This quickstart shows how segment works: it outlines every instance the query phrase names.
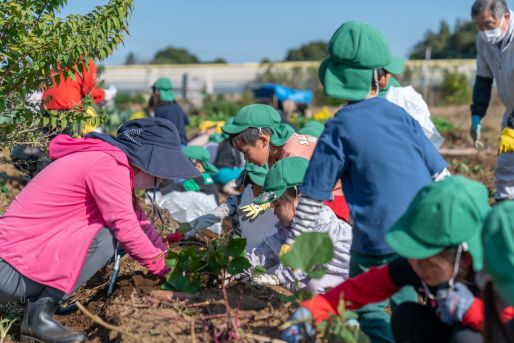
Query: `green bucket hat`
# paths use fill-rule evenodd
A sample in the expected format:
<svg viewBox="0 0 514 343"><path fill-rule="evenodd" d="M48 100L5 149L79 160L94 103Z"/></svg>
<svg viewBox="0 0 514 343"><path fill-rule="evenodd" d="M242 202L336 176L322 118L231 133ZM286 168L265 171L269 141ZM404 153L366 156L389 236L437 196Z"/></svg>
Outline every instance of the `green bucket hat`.
<svg viewBox="0 0 514 343"><path fill-rule="evenodd" d="M361 22L351 21L343 24L333 35L329 43L329 57L322 62L319 69L319 77L324 89L325 95L346 100L361 101L370 93L373 70L383 68L393 74L400 74L404 67L403 62L400 58L392 56L389 45L383 34L371 26Z"/></svg>
<svg viewBox="0 0 514 343"><path fill-rule="evenodd" d="M213 175L217 174L219 171L217 167L210 163L210 154L207 149L200 146L188 146L183 149L184 155L189 159L195 161L199 161L202 165L207 173Z"/></svg>
<svg viewBox="0 0 514 343"><path fill-rule="evenodd" d="M173 86L171 81L169 78L161 77L153 84L152 88L159 90L159 96L161 101L172 101L176 99L176 95L173 91Z"/></svg>
<svg viewBox="0 0 514 343"><path fill-rule="evenodd" d="M246 162L245 169L246 173L252 182L253 183L257 185L262 187L264 185L265 179L268 173L269 169L267 162L264 166L261 167L253 163L248 162L247 164Z"/></svg>
<svg viewBox="0 0 514 343"><path fill-rule="evenodd" d="M484 251L484 269L491 277L495 287L503 298L511 305L514 305L514 216L514 201L510 200L506 200L493 207L484 225L483 233Z"/></svg>
<svg viewBox="0 0 514 343"><path fill-rule="evenodd" d="M238 134L249 128L270 128L272 132L271 140L271 144L275 146L283 146L294 133L294 129L290 126L281 122L281 115L271 106L263 104L254 104L243 107L236 115L232 123L226 123L221 128L224 133L231 135Z"/></svg>
<svg viewBox="0 0 514 343"><path fill-rule="evenodd" d="M316 121L310 121L305 124L303 128L298 131L299 134L306 135L314 136L319 138L324 130L324 124L320 122Z"/></svg>
<svg viewBox="0 0 514 343"><path fill-rule="evenodd" d="M266 177L263 187L264 192L255 199L254 203L260 204L274 201L281 197L288 188L301 185L303 181L309 162L307 159L300 157L289 157L284 159L280 160L271 167Z"/></svg>
<svg viewBox="0 0 514 343"><path fill-rule="evenodd" d="M482 226L490 209L488 202L488 190L484 185L461 176L451 176L441 181L431 183L420 190L410 204L407 210L393 226L386 235L386 242L401 256L412 259L423 259L436 255L445 249L466 242L468 250L473 257L473 268L477 271L481 269L483 264L483 251L481 241Z"/></svg>

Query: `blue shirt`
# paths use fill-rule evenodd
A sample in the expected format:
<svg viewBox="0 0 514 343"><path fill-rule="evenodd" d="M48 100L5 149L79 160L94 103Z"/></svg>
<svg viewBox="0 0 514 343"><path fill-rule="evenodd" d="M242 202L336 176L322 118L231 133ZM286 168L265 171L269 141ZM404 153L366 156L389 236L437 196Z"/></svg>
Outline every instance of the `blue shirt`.
<svg viewBox="0 0 514 343"><path fill-rule="evenodd" d="M344 193L349 206L354 230L352 250L358 253L373 255L386 255L394 252L385 241L385 233L404 212L418 191L424 186L432 181L432 177L446 168L447 164L424 134L419 124L403 109L382 98L376 97L343 107L326 125L325 129L317 144L301 187L301 193L318 200L327 200L331 198L333 187L338 179L342 180Z"/></svg>

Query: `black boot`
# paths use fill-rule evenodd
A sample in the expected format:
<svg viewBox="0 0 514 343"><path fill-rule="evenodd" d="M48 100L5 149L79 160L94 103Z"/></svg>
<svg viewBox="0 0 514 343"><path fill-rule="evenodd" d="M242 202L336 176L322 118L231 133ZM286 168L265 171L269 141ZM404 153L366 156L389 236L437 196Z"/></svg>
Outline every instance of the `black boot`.
<svg viewBox="0 0 514 343"><path fill-rule="evenodd" d="M58 304L48 297L40 298L35 302L27 300L24 316L20 329L20 339L22 343L64 343L85 342L85 336L68 329L55 320L53 317Z"/></svg>

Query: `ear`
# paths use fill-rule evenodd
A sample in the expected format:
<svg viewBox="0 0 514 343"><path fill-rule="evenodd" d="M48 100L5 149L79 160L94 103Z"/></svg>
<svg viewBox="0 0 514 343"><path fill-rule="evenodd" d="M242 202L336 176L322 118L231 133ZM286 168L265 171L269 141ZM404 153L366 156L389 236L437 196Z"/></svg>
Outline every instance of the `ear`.
<svg viewBox="0 0 514 343"><path fill-rule="evenodd" d="M391 76L391 74L387 73L386 74L382 76L379 80L379 85L380 89L385 89L390 80Z"/></svg>
<svg viewBox="0 0 514 343"><path fill-rule="evenodd" d="M466 270L470 270L472 267L473 262L473 258L472 255L466 252L467 253L463 253L461 260L461 268L465 269Z"/></svg>
<svg viewBox="0 0 514 343"><path fill-rule="evenodd" d="M265 147L269 145L270 143L270 136L268 136L263 134L261 135L260 135L257 142L260 142L262 145L262 147Z"/></svg>

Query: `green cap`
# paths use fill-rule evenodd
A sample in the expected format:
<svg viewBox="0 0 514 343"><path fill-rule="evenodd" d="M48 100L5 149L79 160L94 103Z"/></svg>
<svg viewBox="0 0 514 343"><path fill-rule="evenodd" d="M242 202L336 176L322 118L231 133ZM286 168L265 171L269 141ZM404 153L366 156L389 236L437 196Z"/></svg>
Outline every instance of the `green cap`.
<svg viewBox="0 0 514 343"><path fill-rule="evenodd" d="M316 121L312 120L314 121L307 122L302 129L298 131L298 133L304 135L308 135L316 137L320 137L322 133L324 130L324 124L320 122Z"/></svg>
<svg viewBox="0 0 514 343"><path fill-rule="evenodd" d="M221 134L217 133L214 133L210 135L208 141L211 142L216 143L220 143L224 141L226 139Z"/></svg>
<svg viewBox="0 0 514 343"><path fill-rule="evenodd" d="M514 201L510 200L505 200L493 207L484 225L483 239L484 245L484 266L485 270L491 277L495 287L503 298L510 305L514 305L514 223L513 219L514 207Z"/></svg>
<svg viewBox="0 0 514 343"><path fill-rule="evenodd" d="M207 173L214 175L219 172L218 168L211 163L210 162L210 154L207 149L200 146L188 146L183 149L184 154L188 159L201 162L202 165Z"/></svg>
<svg viewBox="0 0 514 343"><path fill-rule="evenodd" d="M271 144L275 146L283 146L294 133L294 129L290 126L281 122L281 115L271 106L263 104L254 104L243 107L236 115L232 123L226 123L221 128L224 133L231 135L238 134L249 128L270 128L272 132L271 140Z"/></svg>
<svg viewBox="0 0 514 343"><path fill-rule="evenodd" d="M269 170L269 168L267 163L267 161L265 165L261 167L253 163L248 162L245 166L245 170L252 183L262 187L264 185L265 179Z"/></svg>
<svg viewBox="0 0 514 343"><path fill-rule="evenodd" d="M359 101L364 99L370 93L373 73L374 69L383 68L393 74L400 74L403 70L403 61L399 58L392 56L389 46L383 34L371 26L361 22L351 21L343 24L334 34L329 43L329 57L322 62L319 69L319 77L324 89L325 95L348 100Z"/></svg>
<svg viewBox="0 0 514 343"><path fill-rule="evenodd" d="M431 183L420 190L410 204L407 210L393 226L386 235L386 241L398 254L406 258L415 259L422 259L434 256L441 252L445 249L463 243L467 244L468 250L473 257L473 268L477 271L481 269L483 264L483 251L481 241L481 233L483 224L490 209L488 202L489 195L486 187L480 183L461 176L451 176L441 181Z"/></svg>
<svg viewBox="0 0 514 343"><path fill-rule="evenodd" d="M173 87L172 83L170 79L165 77L161 77L153 84L152 88L159 90L159 94L160 100L165 101L171 101L175 100L176 97L174 92L173 91Z"/></svg>
<svg viewBox="0 0 514 343"><path fill-rule="evenodd" d="M307 159L300 157L288 157L277 162L271 167L266 177L263 187L264 192L255 199L254 203L260 204L274 201L281 197L288 188L301 185L303 181L309 162Z"/></svg>

